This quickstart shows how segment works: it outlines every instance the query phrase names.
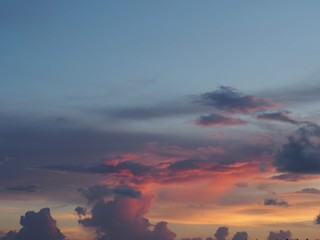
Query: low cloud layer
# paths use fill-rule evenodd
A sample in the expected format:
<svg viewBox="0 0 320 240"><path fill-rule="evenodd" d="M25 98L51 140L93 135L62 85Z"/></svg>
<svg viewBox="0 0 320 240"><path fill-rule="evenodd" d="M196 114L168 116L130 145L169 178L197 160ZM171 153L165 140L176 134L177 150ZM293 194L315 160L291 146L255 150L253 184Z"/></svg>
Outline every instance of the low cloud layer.
<svg viewBox="0 0 320 240"><path fill-rule="evenodd" d="M268 236L267 239L268 240L283 240L290 239L292 238L292 234L290 230L286 231L280 230L281 231L277 232L270 231Z"/></svg>
<svg viewBox="0 0 320 240"><path fill-rule="evenodd" d="M61 232L57 225L56 221L52 217L50 213L50 208L44 208L38 212L30 211L25 214L25 216L21 216L20 223L22 227L18 232L13 232L15 231L8 232L6 236L0 239L2 240L45 240L43 239L50 240L65 240L65 236Z"/></svg>

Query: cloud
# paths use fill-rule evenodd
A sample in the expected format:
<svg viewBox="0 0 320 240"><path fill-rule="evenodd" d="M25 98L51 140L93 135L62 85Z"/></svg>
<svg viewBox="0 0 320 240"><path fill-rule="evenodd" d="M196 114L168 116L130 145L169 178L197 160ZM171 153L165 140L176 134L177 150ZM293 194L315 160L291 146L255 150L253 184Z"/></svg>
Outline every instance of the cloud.
<svg viewBox="0 0 320 240"><path fill-rule="evenodd" d="M249 237L247 232L236 232L232 239L233 240L247 240Z"/></svg>
<svg viewBox="0 0 320 240"><path fill-rule="evenodd" d="M87 209L83 207L77 206L74 211L75 211L78 216L80 219L85 216L87 215Z"/></svg>
<svg viewBox="0 0 320 240"><path fill-rule="evenodd" d="M214 113L211 114L202 116L198 118L195 122L197 125L205 127L218 127L240 125L245 125L246 123L246 121L241 120L241 119L229 117L226 117L220 114Z"/></svg>
<svg viewBox="0 0 320 240"><path fill-rule="evenodd" d="M257 119L267 120L278 121L285 123L298 124L299 124L299 122L294 120L289 117L290 112L288 111L279 111L281 112L264 113L257 116Z"/></svg>
<svg viewBox="0 0 320 240"><path fill-rule="evenodd" d="M308 180L316 178L319 178L315 176L306 175L291 173L283 173L285 174L275 175L270 178L276 180L281 180L285 181L294 182Z"/></svg>
<svg viewBox="0 0 320 240"><path fill-rule="evenodd" d="M279 230L281 231L277 232L270 231L268 236L267 239L268 240L281 240L290 239L292 237L292 233L288 230L288 231Z"/></svg>
<svg viewBox="0 0 320 240"><path fill-rule="evenodd" d="M279 172L284 172L304 174L320 174L320 129L318 125L309 123L307 125L298 129L295 133L288 137L288 143L284 144L281 150L276 153L273 164Z"/></svg>
<svg viewBox="0 0 320 240"><path fill-rule="evenodd" d="M16 185L18 186L6 187L5 190L9 191L26 192L31 193L36 191L39 187L40 186L34 185Z"/></svg>
<svg viewBox="0 0 320 240"><path fill-rule="evenodd" d="M37 240L44 240L42 239L51 240L65 240L65 236L61 232L57 226L56 221L52 217L50 213L50 208L44 208L37 213L33 211L30 211L25 214L25 216L21 216L20 223L22 227L19 232L10 232L4 237L0 240L30 240L28 239Z"/></svg>
<svg viewBox="0 0 320 240"><path fill-rule="evenodd" d="M299 193L306 194L304 193L309 194L320 194L320 190L315 188L305 188L301 190L294 193Z"/></svg>
<svg viewBox="0 0 320 240"><path fill-rule="evenodd" d="M237 90L231 87L225 86L221 86L218 90L212 92L208 92L201 95L199 101L201 104L212 106L219 110L229 113L247 113L259 111L263 110L272 109L276 107L275 105L265 99L260 98L250 95L244 95L240 94Z"/></svg>
<svg viewBox="0 0 320 240"><path fill-rule="evenodd" d="M288 206L288 202L287 202L283 200L279 200L275 198L266 198L264 201L264 205L267 206L277 206L286 207Z"/></svg>
<svg viewBox="0 0 320 240"><path fill-rule="evenodd" d="M133 198L138 198L141 196L141 192L131 187L127 186L115 186L99 185L95 185L87 188L80 188L79 191L83 197L85 197L88 201L92 203L93 202L104 197L115 195L121 195Z"/></svg>
<svg viewBox="0 0 320 240"><path fill-rule="evenodd" d="M215 235L214 235L216 239L217 240L226 240L226 239L229 234L229 228L227 227L219 227L216 231Z"/></svg>
<svg viewBox="0 0 320 240"><path fill-rule="evenodd" d="M316 225L317 224L320 224L320 214L316 216L314 221Z"/></svg>
<svg viewBox="0 0 320 240"><path fill-rule="evenodd" d="M125 196L115 196L114 200L107 201L100 199L95 202L91 210L91 217L85 218L78 220L79 224L85 227L96 229L97 240L121 240L125 239L129 240L133 240L137 239L142 240L173 240L176 236L176 234L168 229L166 221L155 224L152 229L152 224L144 216L147 212L151 203L152 198L141 198L139 199L129 198Z"/></svg>
<svg viewBox="0 0 320 240"><path fill-rule="evenodd" d="M8 231L10 232L6 233L6 235L1 238L0 239L1 240L15 240L16 238L17 232L15 231Z"/></svg>

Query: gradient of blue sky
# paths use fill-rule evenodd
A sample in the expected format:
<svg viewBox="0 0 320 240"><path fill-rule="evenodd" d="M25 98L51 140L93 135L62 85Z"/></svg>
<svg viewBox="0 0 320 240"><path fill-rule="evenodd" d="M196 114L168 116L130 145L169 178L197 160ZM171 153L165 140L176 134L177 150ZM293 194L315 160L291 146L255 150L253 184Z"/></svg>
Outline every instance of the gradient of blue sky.
<svg viewBox="0 0 320 240"><path fill-rule="evenodd" d="M297 129L308 129L303 124L310 122L317 124L320 120L319 101L320 83L319 79L320 33L319 1L96 1L28 1L2 0L0 4L0 84L0 142L4 150L0 153L0 223L0 233L19 227L17 219L27 211L50 207L62 230L72 240L78 240L85 231L77 225L77 220L72 211L78 205L87 204L76 189L104 183L110 185L113 180L130 181L130 176L114 176L94 174L87 166L101 167L101 162L107 165L127 161L152 164L155 177L145 174L148 180L133 186L154 201L147 215L152 222L166 220L180 237L212 236L217 226L228 225L233 232L246 229L251 237L265 237L270 230L291 229L295 237L301 237L308 233L310 238L319 235L319 227L311 222L318 212L320 203L319 193L298 192L303 189L317 189L320 169L312 174L303 168L300 172L287 166L283 172L290 174L285 176L295 178L295 182L270 179L282 165L276 159L276 154L286 142L288 136L299 136ZM238 99L245 95L250 104L242 109L217 101L217 94L230 95L231 91L231 86ZM289 207L269 208L262 202L269 197L289 200ZM21 185L24 190L11 190ZM201 164L192 162L196 156ZM239 182L249 185L236 187ZM211 93L210 97L205 98L205 93ZM209 169L218 168L212 174ZM177 179L171 177L176 171ZM287 219L288 214L297 214ZM189 231L183 231L188 224Z"/></svg>

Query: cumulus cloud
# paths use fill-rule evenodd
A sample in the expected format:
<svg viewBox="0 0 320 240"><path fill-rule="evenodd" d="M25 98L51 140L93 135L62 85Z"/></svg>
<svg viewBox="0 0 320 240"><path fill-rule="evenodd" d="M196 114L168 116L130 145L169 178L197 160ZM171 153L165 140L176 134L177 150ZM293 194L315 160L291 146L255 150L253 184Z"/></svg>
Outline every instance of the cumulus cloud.
<svg viewBox="0 0 320 240"><path fill-rule="evenodd" d="M40 187L36 185L19 185L15 186L7 187L5 189L8 191L25 192L31 193L36 191L36 190Z"/></svg>
<svg viewBox="0 0 320 240"><path fill-rule="evenodd" d="M207 127L219 127L228 126L241 125L245 125L246 123L247 122L240 119L231 117L227 117L220 114L214 113L211 114L207 115L204 115L198 118L195 123L200 126Z"/></svg>
<svg viewBox="0 0 320 240"><path fill-rule="evenodd" d="M288 231L279 230L281 231L277 232L270 231L268 236L267 239L268 240L283 240L290 239L292 237L292 233L288 230Z"/></svg>
<svg viewBox="0 0 320 240"><path fill-rule="evenodd" d="M264 99L260 98L250 95L244 95L240 94L237 90L231 87L227 86L221 86L218 90L211 92L204 93L200 97L199 102L206 105L212 106L219 110L230 113L246 113L275 108L275 105Z"/></svg>
<svg viewBox="0 0 320 240"><path fill-rule="evenodd" d="M173 240L176 236L176 234L168 229L166 222L160 222L154 225L152 230L152 224L144 216L147 212L150 206L152 198L144 198L136 199L125 196L115 196L114 200L106 201L102 199L96 201L91 210L91 217L78 220L78 221L82 226L95 229L98 240L121 240L125 239L129 240L133 240L137 239L142 240Z"/></svg>
<svg viewBox="0 0 320 240"><path fill-rule="evenodd" d="M280 112L264 113L257 116L258 119L267 120L277 121L287 123L295 124L299 124L299 122L292 119L291 119L289 115L292 112L286 111L278 111Z"/></svg>
<svg viewBox="0 0 320 240"><path fill-rule="evenodd" d="M288 143L284 144L281 150L277 152L273 163L279 172L286 172L302 174L320 174L320 129L318 125L309 123L305 126L300 128L292 135L288 137Z"/></svg>
<svg viewBox="0 0 320 240"><path fill-rule="evenodd" d="M25 216L21 216L20 223L22 227L19 232L13 232L15 231L8 232L6 236L0 239L3 240L44 240L42 239L51 240L65 240L65 237L57 226L56 221L52 217L50 213L50 208L44 208L37 213L33 211L30 211L25 214Z"/></svg>
<svg viewBox="0 0 320 240"><path fill-rule="evenodd" d="M236 232L232 239L233 240L247 240L249 237L247 233L248 232Z"/></svg>
<svg viewBox="0 0 320 240"><path fill-rule="evenodd" d="M288 206L288 202L284 201L285 200L281 200L274 198L266 198L264 201L264 205L267 206L277 206L286 207Z"/></svg>
<svg viewBox="0 0 320 240"><path fill-rule="evenodd" d="M225 240L226 238L229 234L229 228L227 227L219 227L216 232L214 236L215 236L216 240Z"/></svg>

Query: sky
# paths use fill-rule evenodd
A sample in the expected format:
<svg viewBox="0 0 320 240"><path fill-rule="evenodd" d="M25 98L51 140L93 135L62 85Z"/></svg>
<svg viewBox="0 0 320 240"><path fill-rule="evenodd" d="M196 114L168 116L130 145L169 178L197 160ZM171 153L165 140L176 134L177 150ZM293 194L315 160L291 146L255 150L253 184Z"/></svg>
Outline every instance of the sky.
<svg viewBox="0 0 320 240"><path fill-rule="evenodd" d="M320 232L320 83L319 58L320 54L319 1L251 1L247 0L213 1L143 1L85 1L1 0L0 6L0 240L7 240L213 240L275 239L300 238L318 239Z"/></svg>

